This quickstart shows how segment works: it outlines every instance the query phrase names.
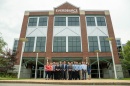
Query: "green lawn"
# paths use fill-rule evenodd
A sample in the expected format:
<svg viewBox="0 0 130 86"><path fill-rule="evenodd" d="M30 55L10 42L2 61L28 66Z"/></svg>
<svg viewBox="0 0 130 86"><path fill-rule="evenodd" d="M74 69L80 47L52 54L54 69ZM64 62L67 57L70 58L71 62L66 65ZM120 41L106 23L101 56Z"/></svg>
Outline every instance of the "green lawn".
<svg viewBox="0 0 130 86"><path fill-rule="evenodd" d="M0 77L0 80L17 80L17 78L6 78Z"/></svg>
<svg viewBox="0 0 130 86"><path fill-rule="evenodd" d="M123 78L123 80L130 80L130 78Z"/></svg>

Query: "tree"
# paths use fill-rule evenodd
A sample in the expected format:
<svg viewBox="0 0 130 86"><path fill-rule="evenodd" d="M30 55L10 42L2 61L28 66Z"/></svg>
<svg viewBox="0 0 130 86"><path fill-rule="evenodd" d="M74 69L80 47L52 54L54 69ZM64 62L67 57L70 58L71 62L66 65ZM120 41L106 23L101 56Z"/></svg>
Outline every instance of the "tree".
<svg viewBox="0 0 130 86"><path fill-rule="evenodd" d="M0 53L4 52L3 51L3 49L7 44L1 37L0 40Z"/></svg>
<svg viewBox="0 0 130 86"><path fill-rule="evenodd" d="M16 58L17 52L12 52L12 50L8 49L4 52L1 53L3 54L0 58L0 72L7 73L8 73L9 70L14 70L14 66L17 59Z"/></svg>
<svg viewBox="0 0 130 86"><path fill-rule="evenodd" d="M123 57L123 59L121 59L121 62L124 69L130 69L130 42L129 40L123 48L123 52L122 50L121 54Z"/></svg>

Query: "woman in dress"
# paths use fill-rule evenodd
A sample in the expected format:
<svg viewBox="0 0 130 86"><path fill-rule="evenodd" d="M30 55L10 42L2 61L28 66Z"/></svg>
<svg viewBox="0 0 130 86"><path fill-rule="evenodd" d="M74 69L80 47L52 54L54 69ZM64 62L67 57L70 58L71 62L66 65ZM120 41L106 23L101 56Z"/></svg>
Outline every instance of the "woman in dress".
<svg viewBox="0 0 130 86"><path fill-rule="evenodd" d="M89 63L87 63L87 71L89 78L88 78L90 81L91 77L91 67Z"/></svg>
<svg viewBox="0 0 130 86"><path fill-rule="evenodd" d="M49 78L49 63L47 61L47 63L44 68L45 68L45 79L47 80ZM48 78L47 77L48 75Z"/></svg>

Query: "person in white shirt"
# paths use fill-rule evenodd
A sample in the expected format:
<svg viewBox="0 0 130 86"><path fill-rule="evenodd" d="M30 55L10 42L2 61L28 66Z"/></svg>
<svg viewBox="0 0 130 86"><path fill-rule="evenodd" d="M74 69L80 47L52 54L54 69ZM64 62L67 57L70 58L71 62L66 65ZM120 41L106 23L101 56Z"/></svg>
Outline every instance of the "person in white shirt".
<svg viewBox="0 0 130 86"><path fill-rule="evenodd" d="M83 63L82 61L81 69L82 67L82 80L86 80L86 78L87 66L84 61Z"/></svg>

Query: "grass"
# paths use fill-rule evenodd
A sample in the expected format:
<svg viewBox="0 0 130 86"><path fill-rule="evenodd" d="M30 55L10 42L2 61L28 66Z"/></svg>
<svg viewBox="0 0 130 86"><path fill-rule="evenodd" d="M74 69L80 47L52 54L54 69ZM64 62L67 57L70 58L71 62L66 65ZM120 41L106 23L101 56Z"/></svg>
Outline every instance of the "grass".
<svg viewBox="0 0 130 86"><path fill-rule="evenodd" d="M130 78L124 78L121 80L130 80Z"/></svg>
<svg viewBox="0 0 130 86"><path fill-rule="evenodd" d="M0 80L17 80L17 78L6 78L0 77Z"/></svg>

